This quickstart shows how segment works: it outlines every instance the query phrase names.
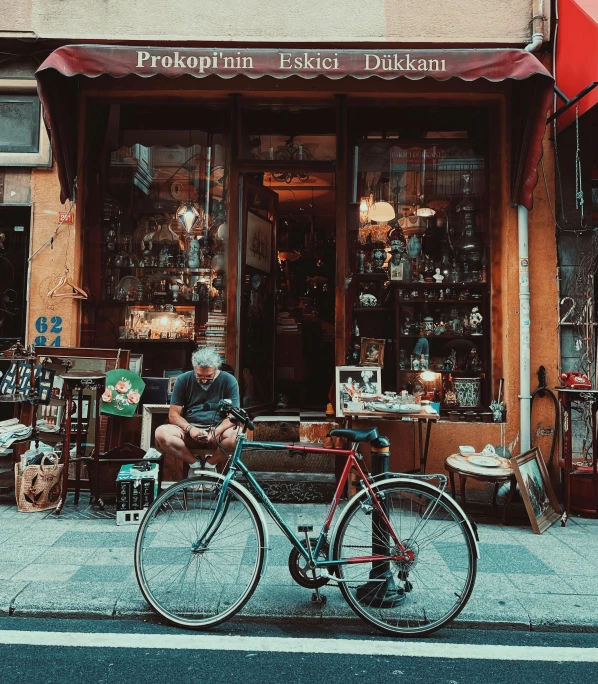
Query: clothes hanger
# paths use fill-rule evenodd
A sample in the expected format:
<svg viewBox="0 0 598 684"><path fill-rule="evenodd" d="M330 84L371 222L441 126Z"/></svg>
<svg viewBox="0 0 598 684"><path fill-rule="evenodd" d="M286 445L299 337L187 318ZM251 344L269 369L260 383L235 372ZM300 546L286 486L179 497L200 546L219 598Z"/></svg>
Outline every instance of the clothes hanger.
<svg viewBox="0 0 598 684"><path fill-rule="evenodd" d="M56 286L48 292L47 296L53 298L59 297L75 299L88 299L87 293L75 284L68 275L69 273L69 269L65 267L65 274L60 279ZM60 291L64 288L68 288L64 291Z"/></svg>

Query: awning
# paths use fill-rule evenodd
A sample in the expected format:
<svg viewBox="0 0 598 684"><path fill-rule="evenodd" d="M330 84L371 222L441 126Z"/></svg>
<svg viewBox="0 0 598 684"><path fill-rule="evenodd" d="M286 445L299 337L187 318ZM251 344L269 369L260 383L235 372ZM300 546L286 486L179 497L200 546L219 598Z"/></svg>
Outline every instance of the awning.
<svg viewBox="0 0 598 684"><path fill-rule="evenodd" d="M78 79L107 75L115 78L136 75L142 78L191 76L197 78L213 76L229 79L239 75L254 79L264 76L282 79L294 76L309 79L323 76L332 79L348 77L363 79L375 77L387 80L402 78L413 80L429 78L439 81L458 79L465 81L487 80L494 83L513 78L515 84L513 100L518 104L516 123L521 122L521 133L517 136L519 167L513 199L531 209L533 190L537 182L537 166L541 158L546 115L552 100L553 78L533 54L520 50L396 50L266 49L258 48L234 49L151 46L72 45L59 48L50 55L39 68L36 75L46 123L58 168L62 200L73 199L76 175L78 115Z"/></svg>
<svg viewBox="0 0 598 684"><path fill-rule="evenodd" d="M556 38L556 70L557 87L571 100L593 82L598 81L598 3L594 0L560 0L558 31ZM598 87L593 90L580 99L578 104L580 116L598 103ZM558 128L562 129L575 120L575 105L556 119Z"/></svg>

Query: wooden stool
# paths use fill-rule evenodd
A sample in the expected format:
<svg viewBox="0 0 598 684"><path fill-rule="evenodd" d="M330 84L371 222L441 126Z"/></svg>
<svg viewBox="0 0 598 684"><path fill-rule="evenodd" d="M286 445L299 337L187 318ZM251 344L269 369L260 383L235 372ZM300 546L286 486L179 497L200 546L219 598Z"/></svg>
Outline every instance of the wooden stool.
<svg viewBox="0 0 598 684"><path fill-rule="evenodd" d="M445 459L445 468L449 474L452 498L455 498L456 491L454 475L458 473L460 480L460 495L462 508L466 511L466 482L468 478L486 482L494 483L494 488L492 504L496 510L497 504L497 496L500 485L506 482L510 482L510 488L505 500L502 517L503 524L507 524L508 507L516 490L516 478L507 459L501 459L503 465L496 467L486 467L473 464L460 454L452 454Z"/></svg>

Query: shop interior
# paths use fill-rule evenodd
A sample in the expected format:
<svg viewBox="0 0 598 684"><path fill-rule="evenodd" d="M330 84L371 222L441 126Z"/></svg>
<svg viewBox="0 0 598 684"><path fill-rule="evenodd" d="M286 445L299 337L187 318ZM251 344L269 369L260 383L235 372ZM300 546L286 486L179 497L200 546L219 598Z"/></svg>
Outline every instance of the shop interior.
<svg viewBox="0 0 598 684"><path fill-rule="evenodd" d="M424 394L447 410L456 407L476 409L491 402L490 270L493 257L489 229L489 113L480 108L432 107L355 107L348 109L345 187L337 186L337 111L329 106L244 105L237 114L238 144L232 145L230 106L102 105L95 113L102 142L88 148L90 174L98 183L88 184L87 217L98 229L86 232L85 269L89 301L84 304L83 346L129 348L139 361L143 376L158 377L188 368L191 353L197 344L215 347L239 379L243 406L264 411L324 410L334 388L340 306L344 312L345 343L342 351L346 365L379 366L382 390ZM339 196L346 197L346 252L337 251ZM238 225L228 226L232 205L238 205ZM337 269L344 269L344 294L338 292Z"/></svg>

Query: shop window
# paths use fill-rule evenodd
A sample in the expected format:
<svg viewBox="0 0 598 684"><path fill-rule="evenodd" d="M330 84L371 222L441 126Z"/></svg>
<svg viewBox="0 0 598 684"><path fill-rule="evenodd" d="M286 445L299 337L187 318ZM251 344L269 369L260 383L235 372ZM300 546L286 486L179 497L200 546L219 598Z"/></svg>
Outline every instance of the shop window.
<svg viewBox="0 0 598 684"><path fill-rule="evenodd" d="M363 134L355 142L353 211L357 215L351 235L351 269L355 276L348 296L354 311L348 363L370 363L366 353L377 345L377 359L383 359L383 383L385 390L404 391L440 403L444 413L463 420L469 412L481 421L490 401L491 324L490 317L490 241L488 232L487 165L483 142L462 126L457 131L416 129L417 118L395 114L394 129ZM400 133L402 119L406 136Z"/></svg>
<svg viewBox="0 0 598 684"><path fill-rule="evenodd" d="M160 376L168 369L188 367L194 346L204 344L216 349L226 363L228 211L229 144L226 129L229 118L228 110L211 110L210 118L220 121L216 130L182 129L177 127L183 120L201 122L205 108L192 117L189 107L177 117L175 108L153 108L147 118L139 117L139 109L111 111L108 121L105 161L102 171L104 192L101 204L100 239L88 235L89 261L96 266L89 269L100 312L88 329L89 343L95 346L126 347L143 356L143 375Z"/></svg>
<svg viewBox="0 0 598 684"><path fill-rule="evenodd" d="M241 155L243 159L279 162L294 164L313 161L332 161L336 159L335 113L334 109L319 107L256 107L245 107L241 110L242 132ZM285 182L301 182L300 178L296 176L292 178L284 178Z"/></svg>

